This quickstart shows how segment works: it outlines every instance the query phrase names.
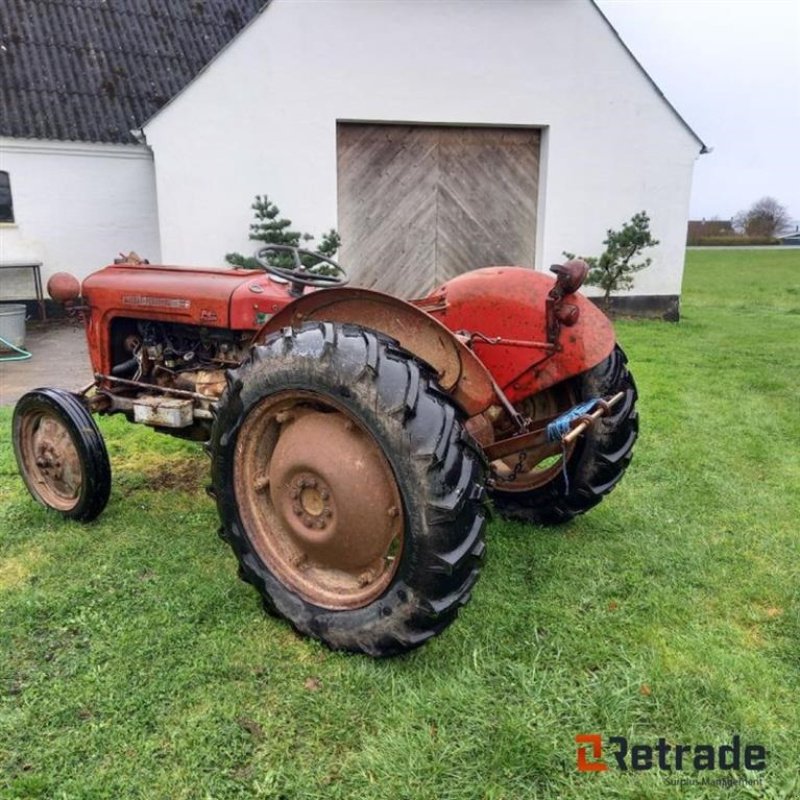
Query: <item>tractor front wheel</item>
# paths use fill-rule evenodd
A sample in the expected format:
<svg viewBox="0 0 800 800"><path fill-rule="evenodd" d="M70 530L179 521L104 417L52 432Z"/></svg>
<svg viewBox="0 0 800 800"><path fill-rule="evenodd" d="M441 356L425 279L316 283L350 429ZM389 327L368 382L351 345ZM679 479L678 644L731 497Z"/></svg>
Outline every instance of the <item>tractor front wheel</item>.
<svg viewBox="0 0 800 800"><path fill-rule="evenodd" d="M381 334L355 326L317 323L271 336L240 368L229 373L229 385L222 397L212 439L212 476L224 537L239 558L240 576L260 592L267 610L287 619L299 632L321 640L330 647L384 657L412 649L444 629L470 597L484 549L483 459L461 424L461 414L435 384L430 370Z"/></svg>
<svg viewBox="0 0 800 800"><path fill-rule="evenodd" d="M91 414L74 394L60 389L45 388L28 392L17 403L13 414L12 435L15 455L22 478L34 499L70 519L85 522L95 519L104 509L109 499L111 482L111 471L107 451L101 434Z"/></svg>

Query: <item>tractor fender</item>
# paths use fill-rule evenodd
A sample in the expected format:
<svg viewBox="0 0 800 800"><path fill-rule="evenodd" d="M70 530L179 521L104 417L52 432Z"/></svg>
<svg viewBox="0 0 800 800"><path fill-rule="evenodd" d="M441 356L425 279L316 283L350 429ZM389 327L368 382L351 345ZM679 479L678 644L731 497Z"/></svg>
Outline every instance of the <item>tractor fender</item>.
<svg viewBox="0 0 800 800"><path fill-rule="evenodd" d="M401 346L431 366L437 374L439 384L470 417L480 413L498 401L492 376L477 356L444 325L428 313L401 299L373 290L350 287L340 287L308 293L286 306L265 323L255 334L252 344L258 344L271 334L288 327L295 328L309 321L327 321L354 324L383 333L397 340Z"/></svg>
<svg viewBox="0 0 800 800"><path fill-rule="evenodd" d="M489 267L463 273L434 290L426 299L414 302L451 330L472 334L474 352L510 401L516 403L566 379L574 377L597 365L610 355L615 345L615 335L611 322L595 304L578 292L566 295L564 301L572 306L575 314L570 324L563 324L558 333L555 350L548 351L547 298L555 283L554 278L545 273L522 267Z"/></svg>

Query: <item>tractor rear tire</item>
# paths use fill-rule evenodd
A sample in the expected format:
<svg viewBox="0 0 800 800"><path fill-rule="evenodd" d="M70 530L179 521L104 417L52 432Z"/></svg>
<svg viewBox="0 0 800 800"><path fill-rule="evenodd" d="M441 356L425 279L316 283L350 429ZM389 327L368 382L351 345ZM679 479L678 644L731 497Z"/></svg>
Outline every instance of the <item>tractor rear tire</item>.
<svg viewBox="0 0 800 800"><path fill-rule="evenodd" d="M300 633L320 640L332 649L364 653L374 657L392 656L416 648L446 628L465 604L478 577L485 548L485 463L481 451L462 426L462 414L436 383L433 372L386 336L357 326L319 322L275 334L256 347L244 365L228 373L228 386L221 399L211 441L213 485L222 526L221 533L238 558L240 577L258 590L269 613L285 618ZM370 569L359 565L371 557Z"/></svg>
<svg viewBox="0 0 800 800"><path fill-rule="evenodd" d="M627 368L627 358L620 347L616 346L611 355L595 367L572 379L570 388L577 402L624 392L624 396L609 416L600 418L583 436L579 437L563 469L548 483L529 491L506 491L495 488L490 492L496 509L502 517L543 525L554 525L564 523L589 510L599 503L620 481L632 458L633 447L638 435L637 391L633 377Z"/></svg>
<svg viewBox="0 0 800 800"><path fill-rule="evenodd" d="M12 425L12 438L17 463L24 483L35 500L67 518L82 522L88 522L96 518L104 509L110 496L111 470L105 443L92 415L74 394L60 389L42 388L26 393L15 406Z"/></svg>

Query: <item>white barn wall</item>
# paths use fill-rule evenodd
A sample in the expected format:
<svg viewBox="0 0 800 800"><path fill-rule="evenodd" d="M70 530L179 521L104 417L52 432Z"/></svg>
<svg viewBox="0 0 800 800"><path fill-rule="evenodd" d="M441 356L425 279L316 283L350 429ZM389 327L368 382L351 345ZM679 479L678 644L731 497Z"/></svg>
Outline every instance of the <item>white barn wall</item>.
<svg viewBox="0 0 800 800"><path fill-rule="evenodd" d="M79 143L25 139L1 138L0 143L0 169L10 174L15 223L0 225L0 262L41 261L43 284L53 272L68 271L80 278L111 262L120 251L134 250L153 261L161 260L153 162L151 152L145 146ZM30 271L1 271L0 276L0 300L29 299L34 296Z"/></svg>
<svg viewBox="0 0 800 800"><path fill-rule="evenodd" d="M540 0L528 3L500 0L460 0L299 2L275 0L203 73L145 126L146 139L155 152L163 257L173 263L219 263L227 250L253 250L247 238L252 196L267 190L298 228L318 233L336 224L336 121L535 126L544 128L536 266L546 269L566 249L586 255L599 253L607 227L617 227L637 211L647 209L660 245L653 253L655 266L637 276L636 294L680 294L692 169L701 145L664 102L588 0Z"/></svg>

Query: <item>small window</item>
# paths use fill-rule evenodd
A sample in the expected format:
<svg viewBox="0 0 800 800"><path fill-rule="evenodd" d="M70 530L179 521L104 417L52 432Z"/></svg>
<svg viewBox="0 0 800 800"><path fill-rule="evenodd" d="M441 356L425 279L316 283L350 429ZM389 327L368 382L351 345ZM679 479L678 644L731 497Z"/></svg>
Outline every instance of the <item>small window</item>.
<svg viewBox="0 0 800 800"><path fill-rule="evenodd" d="M14 222L13 208L10 181L8 172L0 171L0 222Z"/></svg>

